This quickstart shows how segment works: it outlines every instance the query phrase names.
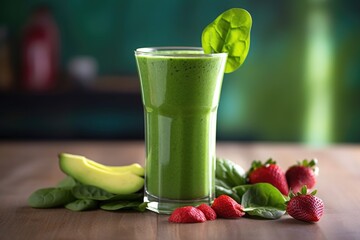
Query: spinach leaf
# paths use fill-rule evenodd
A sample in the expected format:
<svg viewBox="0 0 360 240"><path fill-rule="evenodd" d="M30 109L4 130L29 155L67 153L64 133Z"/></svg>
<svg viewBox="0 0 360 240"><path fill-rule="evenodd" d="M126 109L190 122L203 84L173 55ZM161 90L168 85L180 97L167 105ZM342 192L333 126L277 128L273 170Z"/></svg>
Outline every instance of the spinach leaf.
<svg viewBox="0 0 360 240"><path fill-rule="evenodd" d="M36 191L31 194L28 199L28 203L31 207L36 208L46 208L61 207L75 200L74 196L72 194L70 189L62 188L44 188Z"/></svg>
<svg viewBox="0 0 360 240"><path fill-rule="evenodd" d="M244 211L253 216L259 216L263 218L272 219L277 219L281 217L285 214L285 211L280 210L276 208L266 207L258 207L254 208L246 208Z"/></svg>
<svg viewBox="0 0 360 240"><path fill-rule="evenodd" d="M254 185L248 184L244 185L240 185L233 188L232 189L233 192L241 199L242 199L242 198L246 191L247 191ZM241 202L241 200L239 201Z"/></svg>
<svg viewBox="0 0 360 240"><path fill-rule="evenodd" d="M66 208L73 211L82 211L96 209L98 204L99 203L95 200L87 199L79 199L75 201L67 204L66 203L65 208Z"/></svg>
<svg viewBox="0 0 360 240"><path fill-rule="evenodd" d="M110 202L102 204L100 206L101 209L111 211L121 210L128 209L140 211L145 211L147 205L148 204L143 202L125 201L117 201L113 202Z"/></svg>
<svg viewBox="0 0 360 240"><path fill-rule="evenodd" d="M243 195L241 203L244 208L244 211L250 215L264 217L262 218L275 219L279 218L285 214L286 206L285 201L286 203L286 198L282 195L280 191L272 185L268 183L260 183L252 185Z"/></svg>
<svg viewBox="0 0 360 240"><path fill-rule="evenodd" d="M233 198L236 202L240 203L241 201L241 197L238 196L236 192L231 189L216 185L215 188L215 193L216 197L220 197L219 196L224 194L229 196Z"/></svg>
<svg viewBox="0 0 360 240"><path fill-rule="evenodd" d="M71 177L67 177L58 184L57 187L40 189L31 194L28 200L29 206L36 208L44 208L61 207L65 206L67 209L75 211L82 211L96 209L101 202L104 210L134 209L138 211L145 211L147 204L142 202L143 198L143 192L138 192L130 194L119 195L110 193L100 188L93 186L81 184Z"/></svg>
<svg viewBox="0 0 360 240"><path fill-rule="evenodd" d="M138 206L133 209L140 212L144 212L146 210L148 203L146 202L142 202L142 203L138 205Z"/></svg>
<svg viewBox="0 0 360 240"><path fill-rule="evenodd" d="M139 201L143 200L144 194L143 192L135 192L137 193L125 194L118 194L107 200L104 201L110 201L129 200L133 201L137 200Z"/></svg>
<svg viewBox="0 0 360 240"><path fill-rule="evenodd" d="M75 179L69 176L68 176L65 178L57 184L57 188L65 188L70 189L77 185L78 184L79 184Z"/></svg>
<svg viewBox="0 0 360 240"><path fill-rule="evenodd" d="M229 73L234 71L242 65L248 54L250 46L250 32L252 24L252 19L250 13L243 9L239 8L232 8L222 13L211 23L203 30L202 37L202 46L205 53L211 53L215 52L217 53L224 52L228 53L228 58L225 69L225 73Z"/></svg>
<svg viewBox="0 0 360 240"><path fill-rule="evenodd" d="M246 174L243 168L227 159L217 158L216 161L216 165L215 178L217 182L217 183L221 183L223 187L230 188L240 185L242 185L246 183Z"/></svg>
<svg viewBox="0 0 360 240"><path fill-rule="evenodd" d="M218 186L229 189L231 189L231 187L224 181L216 178L215 181L215 185Z"/></svg>
<svg viewBox="0 0 360 240"><path fill-rule="evenodd" d="M128 194L113 194L106 191L100 188L94 186L88 185L79 184L72 188L73 195L77 198L80 199L89 199L103 201L127 200L142 200L144 195L143 196L143 192L139 192Z"/></svg>
<svg viewBox="0 0 360 240"><path fill-rule="evenodd" d="M78 185L72 188L72 192L74 196L78 199L83 199L102 200L108 200L116 196L117 195L108 192L100 188L93 186L89 185L85 185L81 184L82 185Z"/></svg>

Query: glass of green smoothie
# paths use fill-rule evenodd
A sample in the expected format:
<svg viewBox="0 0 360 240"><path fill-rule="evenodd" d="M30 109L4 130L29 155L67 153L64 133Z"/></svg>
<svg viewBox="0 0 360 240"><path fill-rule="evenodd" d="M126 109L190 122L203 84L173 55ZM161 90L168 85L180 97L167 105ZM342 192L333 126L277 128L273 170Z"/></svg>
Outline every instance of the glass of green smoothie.
<svg viewBox="0 0 360 240"><path fill-rule="evenodd" d="M156 47L136 49L135 54L141 84L142 98L145 115L145 133L146 155L145 167L146 171L145 178L145 202L148 202L148 209L160 213L171 213L175 208L186 205L198 205L202 203L210 204L215 196L215 161L216 129L217 111L226 61L228 53L219 53L205 54L202 48L188 47Z"/></svg>

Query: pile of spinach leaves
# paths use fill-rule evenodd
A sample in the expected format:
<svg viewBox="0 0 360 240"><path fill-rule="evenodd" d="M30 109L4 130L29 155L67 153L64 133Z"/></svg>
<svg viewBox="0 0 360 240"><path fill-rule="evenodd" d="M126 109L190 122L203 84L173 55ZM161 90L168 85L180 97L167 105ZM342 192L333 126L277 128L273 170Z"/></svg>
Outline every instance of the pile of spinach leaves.
<svg viewBox="0 0 360 240"><path fill-rule="evenodd" d="M143 190L132 194L120 195L113 194L95 186L85 185L75 180L73 177L68 176L55 187L45 188L37 190L30 195L28 199L28 204L34 208L47 208L64 207L73 211L81 211L99 209L113 211L129 209L144 212L148 203L143 203Z"/></svg>

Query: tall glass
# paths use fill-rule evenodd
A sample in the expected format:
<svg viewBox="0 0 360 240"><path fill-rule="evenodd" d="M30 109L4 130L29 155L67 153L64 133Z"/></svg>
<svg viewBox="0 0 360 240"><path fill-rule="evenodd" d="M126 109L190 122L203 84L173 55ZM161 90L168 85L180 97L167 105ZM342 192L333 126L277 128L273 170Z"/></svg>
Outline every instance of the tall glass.
<svg viewBox="0 0 360 240"><path fill-rule="evenodd" d="M182 47L159 47L157 48L138 48L135 53L140 78L145 117L145 141L146 145L145 180L145 194L144 201L148 202L148 209L160 213L170 213L177 207L185 205L197 205L203 203L210 204L214 198L215 192L215 164L216 126L217 112L227 54L226 53L204 54L202 48Z"/></svg>

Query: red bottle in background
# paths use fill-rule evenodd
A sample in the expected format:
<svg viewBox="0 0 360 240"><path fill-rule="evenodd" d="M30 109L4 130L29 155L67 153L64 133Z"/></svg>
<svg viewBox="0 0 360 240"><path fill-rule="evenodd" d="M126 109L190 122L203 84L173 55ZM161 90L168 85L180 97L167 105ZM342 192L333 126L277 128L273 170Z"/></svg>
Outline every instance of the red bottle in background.
<svg viewBox="0 0 360 240"><path fill-rule="evenodd" d="M44 91L53 89L56 85L57 81L59 64L59 34L57 26L48 8L42 7L34 11L25 29L22 44L22 79L21 77L22 86L27 90Z"/></svg>

